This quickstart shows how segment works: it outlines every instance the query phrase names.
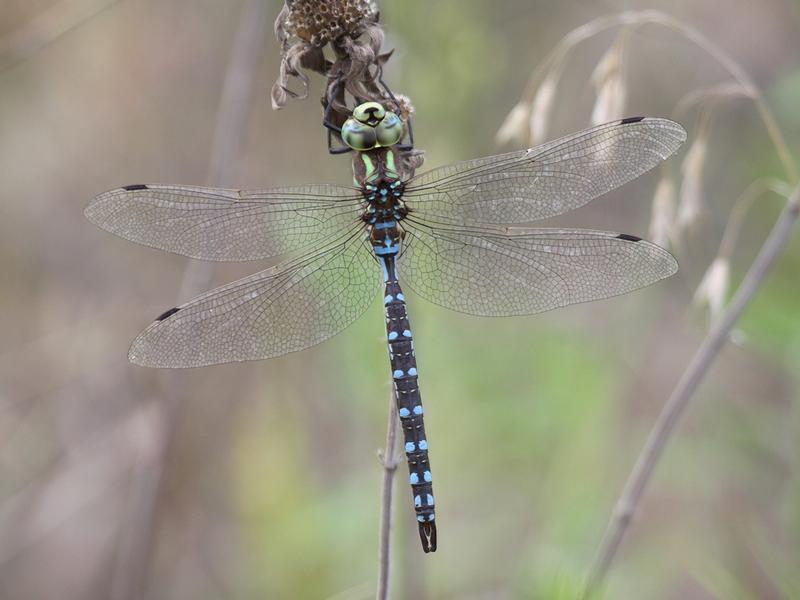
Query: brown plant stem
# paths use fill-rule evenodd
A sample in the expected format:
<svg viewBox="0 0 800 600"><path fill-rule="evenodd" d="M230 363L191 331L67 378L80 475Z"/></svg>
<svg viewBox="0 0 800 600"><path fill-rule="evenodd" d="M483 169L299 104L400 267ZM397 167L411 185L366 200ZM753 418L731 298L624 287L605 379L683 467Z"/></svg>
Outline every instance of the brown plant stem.
<svg viewBox="0 0 800 600"><path fill-rule="evenodd" d="M160 421L157 455L151 462L139 465L133 476L131 496L131 512L127 525L123 530L113 570L110 596L112 600L131 600L146 597L145 583L149 561L155 541L159 508L171 452L179 419L183 411L186 392L174 378L166 374L161 379ZM248 0L244 5L225 77L207 178L208 184L219 186L229 182L233 173L244 137L247 112L252 100L255 76L268 22L267 3L262 0ZM188 264L183 276L179 296L179 301L196 294L209 285L213 272L213 265L193 260Z"/></svg>
<svg viewBox="0 0 800 600"><path fill-rule="evenodd" d="M630 523L640 504L647 486L668 442L694 394L725 344L732 329L762 284L770 268L781 254L790 239L793 228L800 214L800 186L792 192L784 209L733 298L718 321L713 326L695 354L661 412L627 481L602 540L593 566L589 574L584 597L589 597L602 586L606 575L614 560Z"/></svg>
<svg viewBox="0 0 800 600"><path fill-rule="evenodd" d="M391 557L392 525L394 498L394 480L399 461L397 457L398 421L394 387L392 386L390 397L386 444L385 449L378 453L384 469L382 488L379 552L379 569L376 599L381 600L387 600L390 594L391 574Z"/></svg>

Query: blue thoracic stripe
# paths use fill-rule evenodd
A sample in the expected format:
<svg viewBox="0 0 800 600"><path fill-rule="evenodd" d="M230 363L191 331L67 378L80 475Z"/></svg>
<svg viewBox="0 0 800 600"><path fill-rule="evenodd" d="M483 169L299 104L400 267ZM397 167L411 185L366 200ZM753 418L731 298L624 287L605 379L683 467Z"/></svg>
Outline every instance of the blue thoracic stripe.
<svg viewBox="0 0 800 600"><path fill-rule="evenodd" d="M427 552L436 550L435 505L432 484L432 477L428 453L428 444L424 428L423 411L418 384L418 374L411 328L408 321L404 296L397 280L395 265L395 256L399 251L399 245L390 239L387 235L384 245L372 244L383 271L385 286L384 300L389 351L396 401L404 435L404 445L409 467L409 481L411 485L423 549Z"/></svg>
<svg viewBox="0 0 800 600"><path fill-rule="evenodd" d="M375 247L374 250L375 253L380 256L395 255L399 253L399 247L395 245L390 245L383 247Z"/></svg>

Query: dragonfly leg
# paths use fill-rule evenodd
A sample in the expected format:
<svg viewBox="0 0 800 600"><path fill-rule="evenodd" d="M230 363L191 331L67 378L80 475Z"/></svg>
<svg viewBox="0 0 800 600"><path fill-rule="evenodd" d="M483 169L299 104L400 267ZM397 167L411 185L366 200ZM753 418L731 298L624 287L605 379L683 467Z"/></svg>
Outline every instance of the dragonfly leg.
<svg viewBox="0 0 800 600"><path fill-rule="evenodd" d="M330 154L334 155L345 154L351 152L351 148L342 143L341 138L341 125L334 121L335 106L337 97L341 92L343 83L338 79L331 87L323 100L324 109L323 118L323 124L328 132L328 149ZM335 137L340 145L336 146L334 142ZM340 111L339 116L343 119Z"/></svg>

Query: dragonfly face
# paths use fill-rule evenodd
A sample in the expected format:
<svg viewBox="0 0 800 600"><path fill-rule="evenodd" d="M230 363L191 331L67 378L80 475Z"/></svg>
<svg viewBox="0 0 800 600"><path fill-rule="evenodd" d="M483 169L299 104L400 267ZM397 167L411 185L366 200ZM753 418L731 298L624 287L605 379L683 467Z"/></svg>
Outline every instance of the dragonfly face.
<svg viewBox="0 0 800 600"><path fill-rule="evenodd" d="M102 228L133 241L198 259L228 261L294 256L277 266L213 290L162 314L134 341L128 356L133 363L153 367L191 367L279 356L313 346L343 330L370 306L381 285L391 369L420 538L425 552L436 550L435 503L413 339L400 279L421 297L452 310L483 316L529 315L572 304L606 298L644 287L676 273L678 264L668 252L636 236L613 232L560 228L533 228L528 224L569 212L650 170L677 150L687 137L681 125L661 118L631 118L605 124L529 149L452 164L406 179L398 169L396 149L403 128L399 118L376 102L359 105L341 130L344 141L355 151L353 170L357 190L346 186L312 184L248 191L179 186L131 185L101 194L86 210L87 217Z"/></svg>
<svg viewBox="0 0 800 600"><path fill-rule="evenodd" d="M361 152L368 151L376 148L393 146L401 140L403 135L403 125L401 119L394 113L386 110L379 102L368 102L360 105L354 109L352 117L347 120L342 127L341 136L345 144L354 150Z"/></svg>

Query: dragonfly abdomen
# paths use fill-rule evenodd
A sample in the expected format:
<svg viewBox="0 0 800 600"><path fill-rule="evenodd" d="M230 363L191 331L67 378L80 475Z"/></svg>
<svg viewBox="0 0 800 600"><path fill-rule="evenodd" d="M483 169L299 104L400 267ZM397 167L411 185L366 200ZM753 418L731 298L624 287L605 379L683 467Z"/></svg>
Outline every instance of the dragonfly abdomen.
<svg viewBox="0 0 800 600"><path fill-rule="evenodd" d="M423 408L418 383L418 376L413 339L408 319L404 295L395 274L394 255L380 257L385 269L385 295L384 299L389 352L396 402L404 436L404 448L409 468L409 477L422 546L425 552L436 551L435 503L432 486L432 476L428 453L428 444L424 426Z"/></svg>

